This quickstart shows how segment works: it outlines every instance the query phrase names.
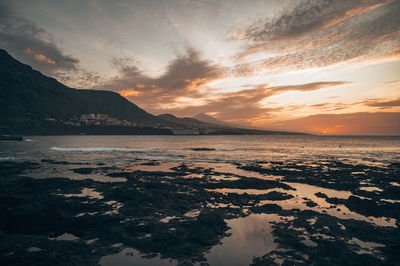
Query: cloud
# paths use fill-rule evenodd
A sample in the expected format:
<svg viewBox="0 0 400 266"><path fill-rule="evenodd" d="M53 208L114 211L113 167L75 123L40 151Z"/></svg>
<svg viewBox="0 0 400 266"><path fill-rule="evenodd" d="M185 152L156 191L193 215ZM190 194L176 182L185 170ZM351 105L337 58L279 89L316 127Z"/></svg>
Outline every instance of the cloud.
<svg viewBox="0 0 400 266"><path fill-rule="evenodd" d="M224 69L219 65L215 64L211 61L202 59L198 51L191 48L187 48L186 52L178 56L167 65L165 73L158 77L152 77L142 72L137 66L131 64L137 63L125 58L115 59L111 62L120 72L119 76L109 80L100 85L93 87L95 89L103 89L116 91L125 96L134 102L145 108L149 108L150 111L157 106L174 103L180 98L185 97L197 98L202 97L209 92L206 86L206 84L224 77Z"/></svg>
<svg viewBox="0 0 400 266"><path fill-rule="evenodd" d="M278 126L287 130L305 131L309 132L329 134L354 134L377 135L399 135L400 129L400 112L378 112L374 113L362 112L358 113L336 114L321 114L304 117L283 122Z"/></svg>
<svg viewBox="0 0 400 266"><path fill-rule="evenodd" d="M348 0L303 0L293 7L286 7L277 17L262 19L245 28L243 32L238 32L239 37L256 41L281 40L286 40L296 38L303 35L312 33L314 31L335 26L345 20L354 16L359 15L374 9L383 5L383 3L373 3L377 1Z"/></svg>
<svg viewBox="0 0 400 266"><path fill-rule="evenodd" d="M247 76L261 71L277 72L324 67L350 61L371 63L383 60L400 60L400 54L400 5L399 1L364 1L358 0L344 1L322 0L318 1L312 0L299 1L294 7L284 9L277 17L263 19L236 32L236 39L248 40L242 51L237 54L236 58L240 61L258 53L266 51L273 55L263 59L257 59L250 62L237 64L237 74Z"/></svg>
<svg viewBox="0 0 400 266"><path fill-rule="evenodd" d="M282 111L287 109L287 107L271 107L264 104L261 102L269 97L291 91L296 91L307 92L340 85L349 84L346 82L314 82L316 83L282 86L270 86L267 84L256 85L251 89L241 91L232 93L214 94L213 97L205 98L203 104L184 106L177 106L169 110L161 110L157 113L169 111L178 116L193 116L199 113L207 113L212 112L219 119L237 123L247 124L251 124L255 125L261 121L273 117L276 112Z"/></svg>
<svg viewBox="0 0 400 266"><path fill-rule="evenodd" d="M400 97L394 99L382 101L374 100L370 100L363 103L366 105L372 107L378 107L382 109L385 109L395 107L400 107ZM400 117L399 118L400 120Z"/></svg>
<svg viewBox="0 0 400 266"><path fill-rule="evenodd" d="M53 76L66 71L77 71L78 69L79 60L69 55L64 54L54 41L52 35L45 30L34 23L18 15L11 9L4 5L0 4L0 46L9 52L18 59L47 74Z"/></svg>
<svg viewBox="0 0 400 266"><path fill-rule="evenodd" d="M281 86L270 86L269 84L247 85L245 89L237 92L221 93L215 88L209 87L211 82L221 79L226 78L227 74L225 68L208 60L204 60L196 50L188 48L184 54L179 55L167 65L165 72L157 77L148 76L136 66L137 62L134 58L120 58L112 60L113 66L119 70L120 75L98 86L93 87L93 89L103 89L115 91L151 113L155 114L170 113L180 116L193 116L199 113L214 112L218 118L243 123L256 123L256 119L265 119L270 117L272 112L280 111L281 107L268 108L262 104L263 99L290 91L298 91L307 92L335 86L349 84L349 82L317 82L304 84Z"/></svg>
<svg viewBox="0 0 400 266"><path fill-rule="evenodd" d="M390 81L383 83L386 85L395 85L400 84L400 80L393 80L395 81Z"/></svg>

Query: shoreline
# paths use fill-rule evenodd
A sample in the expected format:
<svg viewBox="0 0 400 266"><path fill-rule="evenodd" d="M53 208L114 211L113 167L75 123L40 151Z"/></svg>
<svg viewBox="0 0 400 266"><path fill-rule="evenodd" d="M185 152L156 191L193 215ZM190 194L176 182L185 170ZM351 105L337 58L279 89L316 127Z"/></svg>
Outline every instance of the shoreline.
<svg viewBox="0 0 400 266"><path fill-rule="evenodd" d="M13 264L32 263L45 257L47 261L55 264L71 262L93 265L101 261L104 266L116 261L147 262L162 262L161 258L167 258L175 264L225 260L221 257L213 257L220 243L228 245L245 226L236 228L233 222L250 225L264 221L269 225L256 235L274 239L263 248L269 251L253 257L248 255L253 251L244 248L245 243L239 242L236 253L249 264L262 265L274 263L277 258L290 262L318 263L322 257L327 264L362 261L377 265L399 259L398 254L392 252L400 242L399 226L400 208L399 187L391 184L398 181L400 163L384 166L370 166L331 160L322 162L274 161L262 161L238 164L220 163L168 162L140 159L118 164L102 161L95 163L91 160L63 161L40 157L36 162L0 161L0 186L4 198L0 204L3 219L0 223L1 233L5 240L0 247L1 254L0 261ZM56 249L68 249L61 260L51 255ZM328 252L323 248L328 245L335 247ZM149 256L141 258L136 251ZM291 260L292 254L297 254L296 260Z"/></svg>

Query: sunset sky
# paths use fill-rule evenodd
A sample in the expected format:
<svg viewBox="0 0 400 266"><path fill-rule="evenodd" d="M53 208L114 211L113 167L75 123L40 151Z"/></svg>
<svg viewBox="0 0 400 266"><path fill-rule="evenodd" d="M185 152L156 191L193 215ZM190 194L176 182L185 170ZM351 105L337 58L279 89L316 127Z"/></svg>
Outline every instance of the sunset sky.
<svg viewBox="0 0 400 266"><path fill-rule="evenodd" d="M271 129L283 129L328 134L400 134L400 1L344 0L268 0L261 1L193 0L124 1L120 0L56 1L52 0L0 0L0 47L8 51L12 56L71 87L114 90L152 114L170 113L180 117L206 113L227 122Z"/></svg>

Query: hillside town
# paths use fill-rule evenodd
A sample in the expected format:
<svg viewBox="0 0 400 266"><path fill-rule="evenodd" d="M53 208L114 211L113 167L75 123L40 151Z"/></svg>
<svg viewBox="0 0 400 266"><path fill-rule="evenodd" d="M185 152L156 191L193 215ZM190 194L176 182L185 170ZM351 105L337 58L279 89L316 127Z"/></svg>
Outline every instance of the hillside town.
<svg viewBox="0 0 400 266"><path fill-rule="evenodd" d="M106 114L85 114L78 117L74 117L68 121L64 122L64 124L75 126L119 126L132 127L145 126L142 124L140 124L132 121L122 120L112 117Z"/></svg>
<svg viewBox="0 0 400 266"><path fill-rule="evenodd" d="M125 120L120 120L109 115L105 114L95 114L85 114L78 117L74 117L67 121L63 122L64 124L77 127L84 126L102 126L107 127L111 126L120 127L150 127L168 129L172 131L174 135L193 135L206 134L210 131L205 127L192 128L176 126L169 126L158 124L149 124L141 123ZM56 122L56 119L49 118L46 120Z"/></svg>

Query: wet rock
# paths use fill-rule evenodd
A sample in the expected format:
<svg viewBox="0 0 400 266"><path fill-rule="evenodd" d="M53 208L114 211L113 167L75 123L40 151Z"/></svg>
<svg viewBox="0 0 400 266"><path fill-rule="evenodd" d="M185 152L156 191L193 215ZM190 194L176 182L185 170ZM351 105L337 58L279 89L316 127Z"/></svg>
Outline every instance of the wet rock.
<svg viewBox="0 0 400 266"><path fill-rule="evenodd" d="M322 209L306 197L304 202L314 210L288 209L284 201L293 197L290 182L301 183L339 190L343 189L354 193L348 199L331 197L321 192L315 193L317 197L323 198L334 207L342 205L359 215L399 219L399 205L394 201L400 192L389 182L398 182L398 164L380 168L329 161L323 166L317 164L312 167L306 164L288 161L284 162L259 162L243 167L268 174L282 176L281 181L242 177L233 175L238 180L219 180L208 178L186 178L188 174L220 175L215 169L182 164L168 172L125 172L112 166L88 167L73 169L74 174L97 174L126 178L127 182L113 183L104 183L91 180L71 180L64 178L33 179L19 175L41 166L33 163L0 162L0 265L48 264L55 265L96 265L102 256L118 253L126 247L133 248L144 254L174 259L181 264L205 264L205 254L227 236L228 228L226 220L245 216L254 213L266 213L280 218L272 224L272 234L279 248L252 261L254 265L335 265L339 264L390 265L399 260L400 234L397 227L379 226L369 222L350 219L342 219L326 214L326 208ZM239 189L285 189L288 193L274 191L264 194L219 193L211 190L216 188ZM355 237L362 243L384 243L371 252L354 242ZM360 181L384 190L379 194L362 190ZM79 237L74 241L62 241L50 240L66 233ZM46 252L26 252L31 247L38 247ZM262 200L270 200L277 204L263 204ZM97 193L96 195L84 195L83 191ZM184 215L195 210L196 216ZM43 160L44 165L53 163Z"/></svg>
<svg viewBox="0 0 400 266"><path fill-rule="evenodd" d="M140 164L142 165L146 165L153 166L160 165L160 163L156 161L147 161L149 162L144 162Z"/></svg>
<svg viewBox="0 0 400 266"><path fill-rule="evenodd" d="M85 175L97 173L106 173L111 170L115 170L118 168L114 167L109 167L104 166L95 168L88 167L72 169L73 172L76 173Z"/></svg>
<svg viewBox="0 0 400 266"><path fill-rule="evenodd" d="M307 200L306 202L306 206L310 207L314 207L318 205L318 204L314 202L311 200Z"/></svg>
<svg viewBox="0 0 400 266"><path fill-rule="evenodd" d="M263 194L255 197L258 199L267 200L278 201L290 199L294 197L293 195L276 191L273 191L266 194Z"/></svg>
<svg viewBox="0 0 400 266"><path fill-rule="evenodd" d="M327 195L321 192L317 192L316 194L315 192L315 196L319 197L320 198L327 198Z"/></svg>
<svg viewBox="0 0 400 266"><path fill-rule="evenodd" d="M353 265L360 263L364 265L393 265L394 261L392 255L388 255L390 259L384 263L378 255L382 252L386 254L392 254L393 249L399 236L396 228L378 228L366 222L350 220L340 219L325 214L321 214L310 210L304 211L293 210L281 212L282 215L286 215L295 218L281 222L277 222L273 227L273 234L275 238L275 242L279 243L279 248L273 251L253 260L253 265ZM366 250L362 251L363 247L357 245L349 245L355 235L364 242L377 243L387 242L385 239L394 232L390 242L390 247L385 246L379 249L376 254ZM317 245L309 245L310 240ZM377 230L381 232L381 235L376 235Z"/></svg>
<svg viewBox="0 0 400 266"><path fill-rule="evenodd" d="M278 212L282 211L282 207L278 206L280 205L272 204L265 204L260 206L254 207L252 207L251 210L254 213L280 213Z"/></svg>
<svg viewBox="0 0 400 266"><path fill-rule="evenodd" d="M211 148L204 148L201 147L197 148L190 148L187 150L198 151L214 151L217 149Z"/></svg>
<svg viewBox="0 0 400 266"><path fill-rule="evenodd" d="M86 165L89 163L77 162L60 161L56 161L51 159L42 159L41 162L43 162L54 165L72 165L70 164L75 165Z"/></svg>
<svg viewBox="0 0 400 266"><path fill-rule="evenodd" d="M81 174L92 174L90 173L94 172L95 169L93 168L79 168L77 169L72 169L73 172Z"/></svg>
<svg viewBox="0 0 400 266"><path fill-rule="evenodd" d="M0 178L3 177L9 176L22 174L27 172L27 170L32 170L40 168L39 164L25 161L27 162L22 162L4 161L0 161Z"/></svg>

